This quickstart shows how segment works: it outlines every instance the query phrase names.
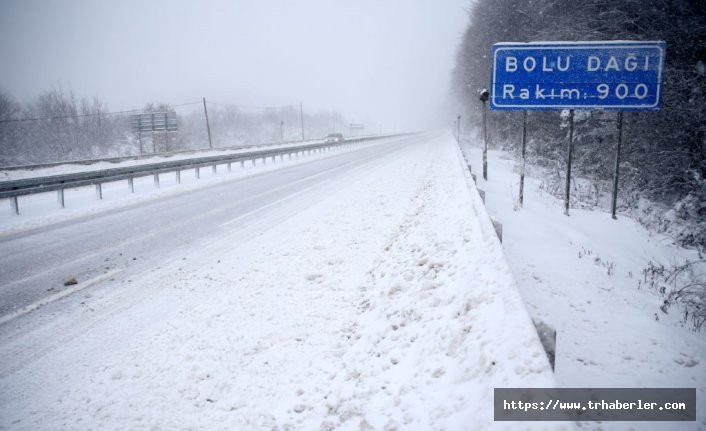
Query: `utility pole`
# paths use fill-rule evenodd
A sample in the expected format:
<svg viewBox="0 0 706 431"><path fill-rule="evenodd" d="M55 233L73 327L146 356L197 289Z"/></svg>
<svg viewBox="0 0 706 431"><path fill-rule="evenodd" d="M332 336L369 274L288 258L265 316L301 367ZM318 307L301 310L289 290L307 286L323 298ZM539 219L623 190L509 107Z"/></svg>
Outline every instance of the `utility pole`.
<svg viewBox="0 0 706 431"><path fill-rule="evenodd" d="M103 141L103 131L101 121L101 115L100 108L97 109L98 131L98 142L100 147L102 147Z"/></svg>
<svg viewBox="0 0 706 431"><path fill-rule="evenodd" d="M205 117L207 129L209 144L209 149L213 149L211 134L210 126L208 117L207 106L206 101L204 96L203 101L203 102Z"/></svg>
<svg viewBox="0 0 706 431"><path fill-rule="evenodd" d="M302 141L304 141L305 140L304 129L303 107L301 100L300 102L300 113L301 127L301 131Z"/></svg>
<svg viewBox="0 0 706 431"><path fill-rule="evenodd" d="M155 112L151 113L151 119L152 131L151 135L153 147L153 153L156 153L156 149L155 130L155 125L154 127L155 121Z"/></svg>
<svg viewBox="0 0 706 431"><path fill-rule="evenodd" d="M480 94L480 99L482 103L482 110L483 132L484 143L483 156L483 177L487 182L487 153L488 149L487 128L487 112L486 103L489 99L489 92L487 89L483 89Z"/></svg>
<svg viewBox="0 0 706 431"><path fill-rule="evenodd" d="M459 114L457 117L457 144L460 144L460 129L461 117Z"/></svg>

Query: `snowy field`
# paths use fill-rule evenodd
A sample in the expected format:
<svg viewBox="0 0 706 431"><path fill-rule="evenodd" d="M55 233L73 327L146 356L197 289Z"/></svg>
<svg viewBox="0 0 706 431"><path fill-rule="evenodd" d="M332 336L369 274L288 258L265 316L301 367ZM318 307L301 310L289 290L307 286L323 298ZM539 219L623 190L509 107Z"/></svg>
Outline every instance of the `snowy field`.
<svg viewBox="0 0 706 431"><path fill-rule="evenodd" d="M485 190L488 212L503 223L503 246L510 266L531 313L557 329L556 377L559 387L697 387L697 423L681 423L676 426L644 422L633 424L617 422L581 424L583 428L608 430L643 429L706 429L706 335L681 327L682 314L674 307L667 316L660 311L661 300L657 292L640 286L642 271L650 261L667 265L699 258L696 252L678 247L667 237L650 233L637 222L621 214L614 220L605 212L571 209L570 217L563 216L563 203L540 189L540 178L526 177L523 209L517 207L519 192L519 165L504 151L489 151L488 182L482 179L482 143L475 140L472 146L464 147L478 179L478 187Z"/></svg>
<svg viewBox="0 0 706 431"><path fill-rule="evenodd" d="M493 423L493 387L554 387L556 382L489 219L452 139L447 136L413 140L402 150L390 152L341 175L326 177L317 184L259 210L256 214L221 224L218 234L195 242L187 249L177 249L158 266L126 278L119 276L0 325L0 429L447 429L571 429L562 423ZM562 331L557 368L564 367L571 349ZM514 235L509 222L505 242L511 245ZM173 194L197 186L175 186ZM93 201L77 211L89 212Z"/></svg>

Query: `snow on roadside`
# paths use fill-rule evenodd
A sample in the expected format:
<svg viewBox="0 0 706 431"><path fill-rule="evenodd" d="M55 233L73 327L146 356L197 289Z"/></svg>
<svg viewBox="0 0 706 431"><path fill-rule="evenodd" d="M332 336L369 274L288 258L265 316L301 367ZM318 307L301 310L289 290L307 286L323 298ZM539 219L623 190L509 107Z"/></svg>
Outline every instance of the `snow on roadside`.
<svg viewBox="0 0 706 431"><path fill-rule="evenodd" d="M200 157L220 156L272 149L283 147L295 147L305 145L310 145L323 142L321 139L299 143L271 144L259 145L233 149L206 149L199 151L192 151L180 153L155 154L151 157L143 157L115 162L103 161L88 164L84 161L68 162L60 165L30 169L6 169L0 168L0 181L9 181L22 179L91 171L164 162L188 159Z"/></svg>
<svg viewBox="0 0 706 431"><path fill-rule="evenodd" d="M244 236L238 229L224 230L222 236L197 244L190 254L126 284L123 279L86 301L91 310L59 314L51 327L20 336L13 346L30 346L53 330L62 333L51 351L0 377L0 426L24 429L86 428L331 429L515 429L518 423L493 423L493 387L554 387L554 378L489 221L459 161L458 150L447 136L412 145L404 152L387 156L388 165L340 179L338 193L258 235ZM563 429L562 423L522 423L522 429ZM267 225L267 212L257 216L260 225Z"/></svg>
<svg viewBox="0 0 706 431"><path fill-rule="evenodd" d="M658 293L640 286L641 272L650 261L668 265L698 258L697 252L678 247L667 237L649 232L637 222L620 213L615 221L605 212L571 208L570 218L563 215L563 203L540 189L540 178L526 177L523 209L517 209L519 178L517 165L508 153L490 150L487 182L478 174L478 187L485 190L488 211L503 223L503 246L509 263L532 315L540 318L557 329L556 379L561 387L697 387L697 405L706 398L706 340L703 333L695 333L680 326L681 314L674 308L665 316L659 309L661 300ZM482 159L480 141L465 149L475 172L479 172ZM706 429L706 414L697 407L697 423L681 423L678 429ZM633 424L612 422L599 425L602 430L629 429ZM664 424L640 422L639 429L664 429ZM589 429L597 424L583 424Z"/></svg>

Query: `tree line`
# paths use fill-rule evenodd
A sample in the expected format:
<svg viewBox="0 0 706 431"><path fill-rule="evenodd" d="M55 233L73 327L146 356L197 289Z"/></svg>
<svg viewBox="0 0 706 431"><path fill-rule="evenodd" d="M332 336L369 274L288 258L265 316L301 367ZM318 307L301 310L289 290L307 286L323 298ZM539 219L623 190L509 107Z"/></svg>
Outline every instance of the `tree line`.
<svg viewBox="0 0 706 431"><path fill-rule="evenodd" d="M43 92L29 103L21 104L8 93L0 89L0 167L39 163L146 154L150 153L209 148L209 143L202 101L181 105L153 102L133 111L111 112L106 102L97 97L91 99L76 96L72 91L56 86ZM207 103L212 140L214 148L300 140L302 135L299 106L260 108L251 109L227 104ZM337 111L304 113L304 135L306 139L320 138L333 131L341 131L346 123L345 118ZM178 127L176 132L133 133L131 122L132 113L176 112Z"/></svg>

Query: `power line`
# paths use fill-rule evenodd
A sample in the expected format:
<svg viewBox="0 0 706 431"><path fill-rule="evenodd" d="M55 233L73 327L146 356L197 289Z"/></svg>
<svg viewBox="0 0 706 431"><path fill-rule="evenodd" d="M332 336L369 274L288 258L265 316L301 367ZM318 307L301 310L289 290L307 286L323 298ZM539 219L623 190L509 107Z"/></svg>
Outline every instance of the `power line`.
<svg viewBox="0 0 706 431"><path fill-rule="evenodd" d="M207 103L217 105L226 106L244 109L257 109L261 110L272 109L281 109L285 107L283 106L279 107L275 106L256 106L240 105L229 103L225 103L210 101Z"/></svg>
<svg viewBox="0 0 706 431"><path fill-rule="evenodd" d="M143 112L145 109L134 109L130 110L118 111L92 113L61 116L49 117L40 117L24 118L0 120L0 123L27 122L30 121L41 121L56 120L78 118L95 117L105 115L115 115L139 112ZM190 102L181 104L167 105L172 108L199 104L202 102Z"/></svg>

